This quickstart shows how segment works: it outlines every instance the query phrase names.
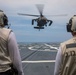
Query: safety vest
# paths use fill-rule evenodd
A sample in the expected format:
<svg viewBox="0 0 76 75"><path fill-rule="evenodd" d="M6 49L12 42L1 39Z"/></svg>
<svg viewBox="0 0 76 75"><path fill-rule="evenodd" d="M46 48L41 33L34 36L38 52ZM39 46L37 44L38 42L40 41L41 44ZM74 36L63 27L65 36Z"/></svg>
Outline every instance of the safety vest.
<svg viewBox="0 0 76 75"><path fill-rule="evenodd" d="M76 75L76 37L73 38L61 44L62 56L63 54L62 59L62 65L60 69L60 75Z"/></svg>
<svg viewBox="0 0 76 75"><path fill-rule="evenodd" d="M11 60L9 56L8 45L8 38L11 31L10 29L2 28L0 28L0 72L4 72L10 69L9 63L10 65L11 61Z"/></svg>

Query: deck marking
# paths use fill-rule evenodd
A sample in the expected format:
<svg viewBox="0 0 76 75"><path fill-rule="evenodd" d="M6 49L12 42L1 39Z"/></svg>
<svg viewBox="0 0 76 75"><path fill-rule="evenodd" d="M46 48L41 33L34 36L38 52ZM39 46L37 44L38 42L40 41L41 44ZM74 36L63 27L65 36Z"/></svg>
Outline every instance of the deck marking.
<svg viewBox="0 0 76 75"><path fill-rule="evenodd" d="M56 61L54 60L39 60L35 61L22 61L22 63L49 63L50 62L51 63Z"/></svg>

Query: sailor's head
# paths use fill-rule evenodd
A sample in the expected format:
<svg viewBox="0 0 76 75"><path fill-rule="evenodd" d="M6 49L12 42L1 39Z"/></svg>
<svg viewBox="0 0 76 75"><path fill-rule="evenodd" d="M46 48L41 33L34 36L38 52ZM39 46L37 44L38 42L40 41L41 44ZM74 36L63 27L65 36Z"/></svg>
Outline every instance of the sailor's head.
<svg viewBox="0 0 76 75"><path fill-rule="evenodd" d="M7 17L1 9L0 11L0 27L6 27L4 26L8 25L8 18Z"/></svg>
<svg viewBox="0 0 76 75"><path fill-rule="evenodd" d="M75 32L76 34L76 15L74 15L69 21L68 25L67 26L67 32Z"/></svg>

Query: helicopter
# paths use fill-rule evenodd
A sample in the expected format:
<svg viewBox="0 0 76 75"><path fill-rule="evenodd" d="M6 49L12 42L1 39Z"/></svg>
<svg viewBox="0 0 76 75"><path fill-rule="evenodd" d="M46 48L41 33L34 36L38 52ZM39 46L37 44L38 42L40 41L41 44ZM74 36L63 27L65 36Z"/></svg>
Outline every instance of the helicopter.
<svg viewBox="0 0 76 75"><path fill-rule="evenodd" d="M34 27L34 29L40 29L38 30L43 29L44 29L44 25L46 28L48 23L48 26L52 26L50 25L54 22L53 21L48 19L43 15L43 11L44 5L42 4L37 4L36 6L39 12L39 15L35 15L29 14L18 13L18 15L29 16L39 17L35 19L32 19L32 25L34 25L34 22L37 22L37 26ZM54 16L55 16L55 15L54 14ZM61 16L61 15L60 14L60 16Z"/></svg>

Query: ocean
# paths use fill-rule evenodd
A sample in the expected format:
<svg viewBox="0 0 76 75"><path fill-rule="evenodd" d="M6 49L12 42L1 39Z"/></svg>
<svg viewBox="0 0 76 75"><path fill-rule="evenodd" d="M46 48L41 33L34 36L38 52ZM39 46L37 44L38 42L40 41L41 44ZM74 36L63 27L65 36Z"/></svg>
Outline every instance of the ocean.
<svg viewBox="0 0 76 75"><path fill-rule="evenodd" d="M54 75L54 71L55 61L56 55L59 48L60 43L47 43L45 42L41 43L43 42L35 43L24 43L20 42L22 43L18 43L20 53L22 62L23 72L24 70L24 75Z"/></svg>

